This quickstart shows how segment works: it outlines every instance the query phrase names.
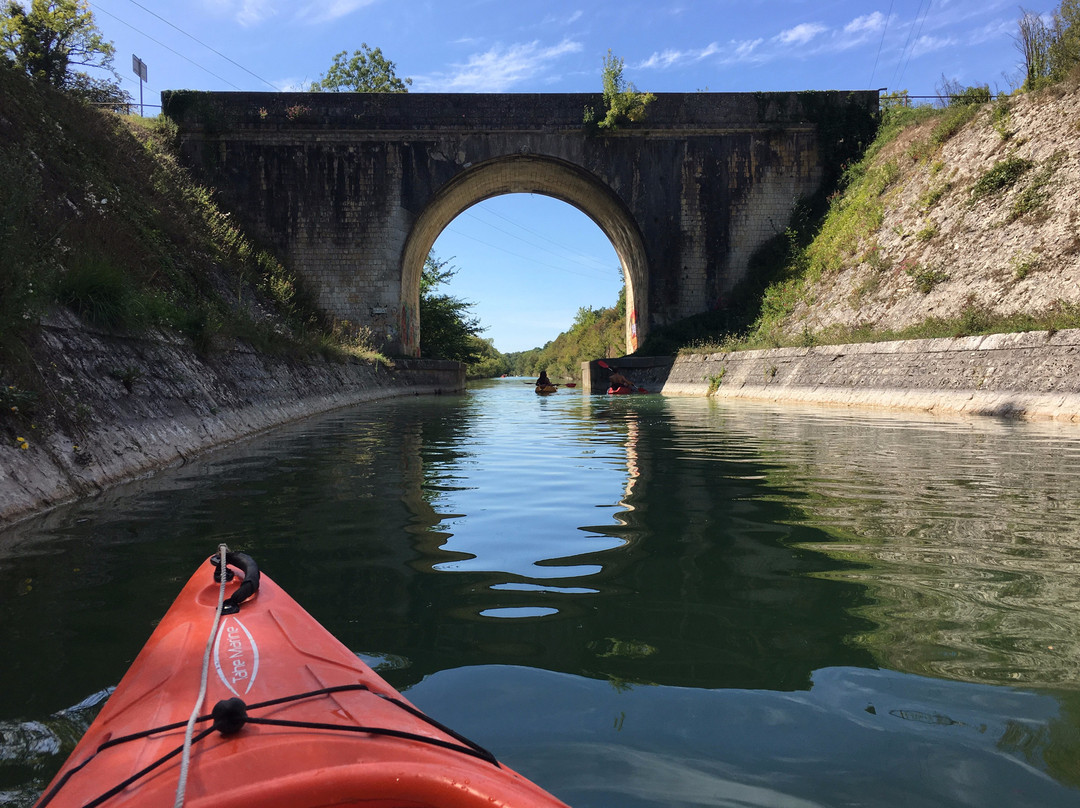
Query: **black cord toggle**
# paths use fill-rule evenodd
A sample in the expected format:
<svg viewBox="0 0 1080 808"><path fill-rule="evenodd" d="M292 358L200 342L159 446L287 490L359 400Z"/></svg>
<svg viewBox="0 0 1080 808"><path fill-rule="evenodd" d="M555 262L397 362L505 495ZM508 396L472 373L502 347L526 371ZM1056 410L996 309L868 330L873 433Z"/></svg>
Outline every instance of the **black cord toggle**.
<svg viewBox="0 0 1080 808"><path fill-rule="evenodd" d="M241 698L233 697L226 700L220 700L213 708L211 714L213 721L213 728L223 735L230 735L239 732L248 721L247 706Z"/></svg>
<svg viewBox="0 0 1080 808"><path fill-rule="evenodd" d="M242 699L235 697L219 701L208 715L199 716L197 720L203 722L212 719L212 725L203 729L192 738L193 746L216 730L224 735L237 734L246 723L301 728L334 732L349 732L400 738L443 748L480 759L500 768L499 762L491 753L437 721L401 699L385 694L372 694L400 708L453 738L449 741L434 737L390 728L272 719L248 716L248 709L256 710L340 692L357 691L371 691L367 685L358 683L328 687L247 705ZM101 752L119 745L143 739L151 735L184 729L186 722L176 722L123 736L111 738L103 743L86 759L66 772L50 791L42 795L35 808L45 808L75 774L84 768ZM81 808L96 808L174 758L182 755L183 746L178 746L85 805Z"/></svg>

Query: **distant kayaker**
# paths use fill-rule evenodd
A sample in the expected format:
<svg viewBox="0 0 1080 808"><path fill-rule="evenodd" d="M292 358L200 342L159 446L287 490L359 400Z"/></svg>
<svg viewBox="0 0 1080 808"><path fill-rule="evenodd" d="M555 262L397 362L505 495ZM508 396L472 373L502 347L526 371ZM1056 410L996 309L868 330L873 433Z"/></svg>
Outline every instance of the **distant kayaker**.
<svg viewBox="0 0 1080 808"><path fill-rule="evenodd" d="M537 387L543 387L552 386L552 384L546 373L546 369L541 371L538 378L535 383Z"/></svg>

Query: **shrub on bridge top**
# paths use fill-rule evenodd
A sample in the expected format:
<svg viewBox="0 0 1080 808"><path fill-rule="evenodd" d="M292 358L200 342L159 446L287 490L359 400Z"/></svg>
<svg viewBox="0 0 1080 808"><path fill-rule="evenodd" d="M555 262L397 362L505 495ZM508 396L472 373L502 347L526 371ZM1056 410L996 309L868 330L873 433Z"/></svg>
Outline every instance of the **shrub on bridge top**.
<svg viewBox="0 0 1080 808"><path fill-rule="evenodd" d="M624 124L644 120L646 113L646 108L656 98L653 94L639 92L634 85L625 81L623 76L624 60L613 55L610 48L605 56L602 75L604 100L606 108L605 116L599 120L597 111L590 106L585 107L584 124L587 130L600 129L614 130Z"/></svg>

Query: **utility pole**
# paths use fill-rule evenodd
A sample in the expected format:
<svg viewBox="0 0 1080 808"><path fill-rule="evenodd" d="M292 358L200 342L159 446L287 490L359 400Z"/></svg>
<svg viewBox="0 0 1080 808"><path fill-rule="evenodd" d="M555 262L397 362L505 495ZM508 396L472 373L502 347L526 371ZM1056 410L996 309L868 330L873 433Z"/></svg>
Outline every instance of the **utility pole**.
<svg viewBox="0 0 1080 808"><path fill-rule="evenodd" d="M132 57L132 70L140 79L140 116L144 118L143 103L143 85L147 80L148 73L147 66L140 58L133 54Z"/></svg>

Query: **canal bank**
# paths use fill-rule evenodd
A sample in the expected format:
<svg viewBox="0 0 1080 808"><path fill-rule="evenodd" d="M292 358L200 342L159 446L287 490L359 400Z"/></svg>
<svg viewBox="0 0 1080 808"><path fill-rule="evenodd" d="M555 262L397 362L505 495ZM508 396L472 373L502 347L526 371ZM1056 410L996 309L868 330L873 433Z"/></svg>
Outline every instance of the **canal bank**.
<svg viewBox="0 0 1080 808"><path fill-rule="evenodd" d="M667 395L708 396L788 403L804 403L972 415L984 415L1080 422L1080 329L966 337L696 354L667 358L628 357L608 362L617 365L640 387ZM606 385L606 371L593 363L583 364L584 387L600 393Z"/></svg>
<svg viewBox="0 0 1080 808"><path fill-rule="evenodd" d="M41 340L52 360L42 370L46 384L65 405L67 428L40 429L32 422L23 437L27 447L0 446L0 524L186 461L202 452L317 413L388 397L454 392L464 387L463 368L457 363L400 359L392 368L353 361L337 362L311 356L302 360L267 356L240 344L220 347L207 357L198 356L181 340L162 335L157 339L129 338L91 330L60 313L43 325ZM762 401L1055 420L1080 423L1080 329L971 337L684 355L676 358L626 357L610 361L648 391L673 396L704 396ZM583 391L604 392L607 372L595 362L583 364Z"/></svg>
<svg viewBox="0 0 1080 808"><path fill-rule="evenodd" d="M0 525L166 467L185 463L194 455L314 414L382 398L455 392L464 388L464 366L454 361L400 360L389 367L354 360L335 361L315 356L292 358L262 354L243 344L219 345L207 356L196 354L188 341L162 333L155 338L127 337L91 329L62 310L50 314L42 326L36 351L49 360L38 364L44 385L64 412L44 412L39 404L23 426L20 443L0 446Z"/></svg>

